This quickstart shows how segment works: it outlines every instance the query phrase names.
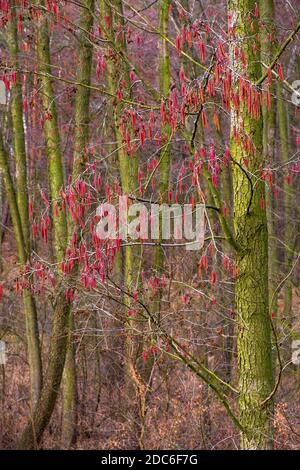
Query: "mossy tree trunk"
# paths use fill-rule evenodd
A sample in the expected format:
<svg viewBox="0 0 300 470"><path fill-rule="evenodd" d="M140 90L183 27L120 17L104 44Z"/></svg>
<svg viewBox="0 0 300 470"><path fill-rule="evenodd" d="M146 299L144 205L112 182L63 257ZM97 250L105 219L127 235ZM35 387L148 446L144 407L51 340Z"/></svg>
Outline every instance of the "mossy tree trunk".
<svg viewBox="0 0 300 470"><path fill-rule="evenodd" d="M237 164L233 164L234 222L236 237L239 247L236 257L237 276L235 290L236 308L239 321L238 332L238 359L240 395L239 399L240 421L245 430L241 434L241 449L265 449L272 446L272 399L262 404L271 393L273 385L270 320L268 298L268 235L265 202L265 185L259 178L260 169L263 164L263 130L261 117L255 117L248 112L247 103L241 102L239 112L232 110L231 156ZM234 30L231 54L231 65L236 83L240 74L245 75L241 59L234 56L235 40L244 49L247 65L247 79L254 83L260 78L261 72L259 47L255 54L253 47L253 41L257 42L258 22L254 15L256 0L230 0L228 4ZM243 142L246 137L251 140L251 150L246 152ZM234 128L241 138L237 139L234 134ZM248 171L245 167L245 160L248 160ZM252 182L251 190L248 177ZM250 23L248 15L252 15Z"/></svg>
<svg viewBox="0 0 300 470"><path fill-rule="evenodd" d="M161 99L165 101L168 97L170 92L171 75L170 74L170 62L168 42L163 37L168 37L169 27L169 14L170 0L161 0L160 7L159 28L161 35L160 42L159 69L160 91ZM171 149L170 141L171 133L171 127L169 123L164 123L161 132L164 146L162 150L162 154L159 167L159 203L162 204L167 202L170 179L170 171ZM164 250L160 245L155 248L155 256L154 263L155 275L160 278L163 272L164 264ZM162 290L160 287L154 299L153 306L154 315L160 316ZM162 241L161 234L160 232L160 241Z"/></svg>
<svg viewBox="0 0 300 470"><path fill-rule="evenodd" d="M269 300L271 309L276 313L278 308L277 295L274 295L276 289L278 276L278 252L275 240L276 236L273 201L273 197L272 193L273 189L272 186L266 188L266 201L268 228L269 237L270 241L269 246ZM273 79L272 83L267 85L269 96L268 100L265 92L263 98L262 117L263 115L263 152L266 167L274 162L275 152L276 118L276 106L274 98L276 91L275 83ZM264 64L270 64L275 54L275 41L276 33L274 23L274 7L273 0L262 0L260 4L260 13L263 26L261 33L261 59ZM274 39L270 40L271 36Z"/></svg>
<svg viewBox="0 0 300 470"><path fill-rule="evenodd" d="M17 23L16 2L12 1L10 7L11 16L7 28L7 39L11 63L16 75L16 83L11 90L11 112L13 139L14 156L16 175L16 199L22 228L24 248L26 256L24 262L19 258L20 263L24 266L27 262L30 256L30 236L27 171L27 162L24 127L23 120L23 109L22 86L20 73L18 56L19 52L17 30ZM24 289L23 296L23 302L25 318L29 367L30 371L31 395L31 406L34 406L40 395L42 384L42 366L37 314L35 301L29 289ZM15 233L19 230L15 224L14 229Z"/></svg>
<svg viewBox="0 0 300 470"><path fill-rule="evenodd" d="M140 377L137 367L137 362L142 343L136 337L134 318L128 315L129 309L134 308L131 295L138 287L140 256L141 251L139 247L128 245L124 248L124 264L123 273L125 316L124 323L126 330L124 349L125 398L124 402L127 418L131 420L134 428L138 425L137 433L138 435L139 447L143 447L140 437L142 433L144 416L143 406L139 406L139 411L136 405L142 399L138 383ZM117 0L113 3L111 8L105 0L101 0L101 7L102 17L110 17L110 27L103 25L106 37L111 41L114 59L107 62L107 81L110 94L116 96L118 87L123 83L123 92L125 97L130 99L131 93L130 68L126 59L127 51L126 28L124 18L123 5L121 0ZM137 152L129 154L124 144L120 126L124 107L123 102L114 102L114 132L118 156L119 171L123 195L135 196L138 189L138 167L139 161ZM124 35L115 36L118 30L122 30Z"/></svg>
<svg viewBox="0 0 300 470"><path fill-rule="evenodd" d="M62 436L61 440L63 448L70 448L76 437L77 403L76 368L76 362L74 340L74 320L72 310L70 314L67 352L63 378L63 405ZM75 107L75 137L72 179L74 183L84 170L88 157L89 124L90 116L89 110L90 98L90 90L88 87L78 86L76 94ZM93 24L93 17L95 4L94 0L85 0L82 3L80 25L82 31L80 39L79 58L77 82L81 83L85 85L90 85L92 64L93 46L89 37ZM71 218L68 219L68 236L70 240L76 228Z"/></svg>
<svg viewBox="0 0 300 470"><path fill-rule="evenodd" d="M294 232L292 204L293 200L293 190L292 183L289 183L287 174L286 173L283 183L284 205L284 215L285 219L284 224L285 265L285 274L288 274L292 266L294 255L294 243L295 236ZM278 99L277 102L278 120L280 143L280 149L281 163L287 168L289 157L289 143L288 120L288 114L284 98L284 92L282 84L278 81L277 88ZM284 291L284 301L283 318L289 328L291 328L293 320L292 315L292 275L290 275L285 282Z"/></svg>
<svg viewBox="0 0 300 470"><path fill-rule="evenodd" d="M45 119L44 132L48 161L48 173L52 204L53 244L56 261L59 266L64 257L67 240L67 224L66 215L60 204L60 191L64 183L62 160L53 85L49 76L51 72L51 62L49 42L49 34L47 18L44 12L38 20L37 49L37 55L39 70L41 74L42 100L44 111L51 115L51 119ZM21 436L18 447L22 449L36 448L51 417L55 405L61 382L66 355L70 316L70 304L66 298L64 285L62 285L58 276L57 283L59 284L55 301L48 367L43 386L41 396L29 421Z"/></svg>

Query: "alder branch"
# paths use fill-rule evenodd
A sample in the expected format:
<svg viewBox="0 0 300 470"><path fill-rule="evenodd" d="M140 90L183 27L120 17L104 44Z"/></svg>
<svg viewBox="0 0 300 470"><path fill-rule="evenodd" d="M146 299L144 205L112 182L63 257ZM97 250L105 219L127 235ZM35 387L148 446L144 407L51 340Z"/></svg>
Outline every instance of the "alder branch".
<svg viewBox="0 0 300 470"><path fill-rule="evenodd" d="M123 1L123 3L129 8L147 24L152 30L152 32L158 35L167 42L174 48L177 49L176 46L173 41L170 40L168 36L165 35L158 30L152 27L154 26L150 25L147 19L141 15L139 11L134 8L134 7L124 0ZM203 70L207 72L208 68L207 67L191 57L190 55L183 51L181 51L181 55L188 59L191 62Z"/></svg>
<svg viewBox="0 0 300 470"><path fill-rule="evenodd" d="M260 404L263 406L269 402L273 397L275 395L280 384L281 379L283 370L283 366L281 357L280 350L277 338L277 334L274 326L272 320L271 313L269 316L272 331L274 336L277 355L279 364L279 368L278 375L275 385L273 389L266 399ZM274 291L271 299L270 306L270 310L272 310L274 300L276 295L280 290L287 280L292 274L300 258L300 254L299 254L292 267L287 274L278 285Z"/></svg>
<svg viewBox="0 0 300 470"><path fill-rule="evenodd" d="M240 422L232 410L224 394L213 381L216 381L225 386L236 393L240 393L235 389L231 385L225 382L216 374L204 366L174 338L158 324L158 320L151 313L147 306L137 298L137 303L144 309L152 323L155 325L165 338L167 342L172 348L176 352L176 356L172 355L172 357L182 362L200 378L211 388L222 403L228 414L234 423L241 431L245 432L245 429ZM110 282L121 292L133 299L133 295L117 285L109 278ZM109 294L104 294L108 297L120 303L122 302L116 299ZM199 371L194 364L195 364L201 369Z"/></svg>
<svg viewBox="0 0 300 470"><path fill-rule="evenodd" d="M234 236L224 215L222 208L221 200L218 192L215 186L213 185L211 176L206 163L204 163L203 168L203 173L208 185L209 190L213 198L218 215L219 220L221 227L228 242L233 247L235 251L239 251L240 247ZM191 137L187 129L182 129L182 133L184 137L190 148L191 152L195 152L195 146L191 144Z"/></svg>
<svg viewBox="0 0 300 470"><path fill-rule="evenodd" d="M290 34L279 48L277 52L274 57L273 61L269 64L267 68L272 70L275 66L278 60L283 53L287 47L297 34L299 32L300 28L300 22L298 22L296 27ZM261 85L268 76L268 71L266 71L255 84L257 86Z"/></svg>
<svg viewBox="0 0 300 470"><path fill-rule="evenodd" d="M154 201L152 201L148 199L138 197L131 195L130 195L127 197L131 200L137 200L135 201L151 204L158 204L159 202L158 200ZM211 209L219 212L220 210L218 207L210 205L205 205L206 210L207 209ZM170 207L173 205L171 203L169 204L165 203ZM183 205L181 206L185 205L183 203L179 205Z"/></svg>
<svg viewBox="0 0 300 470"><path fill-rule="evenodd" d="M45 77L66 83L70 85L83 87L107 96L111 98L118 99L117 96L109 92L103 88L93 85L89 85L84 83L57 76L49 73L40 72L36 70L31 71L22 69L18 69L19 73L29 74L33 74L41 77ZM120 101L127 104L141 108L141 109L158 110L161 108L156 105L150 105L136 101L124 98L123 97ZM0 64L0 70L7 70L11 71L16 70L11 67L7 67Z"/></svg>

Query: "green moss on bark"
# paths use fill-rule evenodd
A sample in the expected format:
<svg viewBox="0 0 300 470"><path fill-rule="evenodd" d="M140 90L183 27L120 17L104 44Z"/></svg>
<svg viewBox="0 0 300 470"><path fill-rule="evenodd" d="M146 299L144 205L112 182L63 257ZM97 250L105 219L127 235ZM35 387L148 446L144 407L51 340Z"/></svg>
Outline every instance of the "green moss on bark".
<svg viewBox="0 0 300 470"><path fill-rule="evenodd" d="M239 114L232 110L232 134L235 127L243 136L243 132L252 140L253 151L245 153L242 137L239 142L231 135L231 156L237 164L233 164L234 222L236 237L239 247L236 257L237 276L235 290L236 309L239 320L238 331L238 358L240 395L239 399L240 421L245 430L241 435L241 448L246 449L266 449L272 445L272 399L262 406L262 402L270 395L273 385L273 376L271 346L271 334L268 297L268 234L265 204L265 189L264 182L252 175L258 175L263 162L263 133L262 120L249 115L245 104L241 103ZM259 62L259 49L255 55L252 45L258 34L258 22L253 15L256 3L254 0L231 0L228 5L232 16L237 40L240 40L247 59L247 78L255 83L261 75L261 68ZM231 50L231 65L234 74L245 74L240 59L236 59ZM253 183L253 192L252 196L244 164L246 157L249 161L250 177ZM253 20L253 30L247 18L251 13Z"/></svg>

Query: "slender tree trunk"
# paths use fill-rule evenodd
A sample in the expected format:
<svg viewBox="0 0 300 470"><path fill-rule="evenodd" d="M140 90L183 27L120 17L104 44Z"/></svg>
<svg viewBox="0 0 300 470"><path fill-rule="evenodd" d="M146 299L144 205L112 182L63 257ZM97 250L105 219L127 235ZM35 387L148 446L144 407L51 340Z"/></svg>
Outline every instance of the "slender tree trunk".
<svg viewBox="0 0 300 470"><path fill-rule="evenodd" d="M264 183L252 175L258 174L263 162L263 137L262 118L252 116L247 108L247 102L241 102L239 112L232 110L231 156L236 163L233 167L234 223L239 248L236 258L237 276L235 293L237 314L239 319L238 340L238 358L240 397L239 396L240 421L245 430L241 434L241 448L246 449L266 449L272 445L272 400L262 403L271 393L273 385L273 377L271 347L270 321L268 302L268 238ZM262 70L259 61L260 53L258 49L255 55L253 48L253 39L257 44L258 22L254 16L256 2L252 0L230 0L229 5L229 15L232 15L232 22L234 29L233 39L237 40L244 51L247 63L247 78L254 82L259 79ZM240 58L234 56L234 40L231 47L231 66L236 80L238 74L245 74ZM251 139L251 150L246 152L243 142L246 137ZM249 163L249 177L253 183L251 190L245 166L245 158ZM251 13L253 19L250 24L249 17ZM239 133L240 139L235 137Z"/></svg>
<svg viewBox="0 0 300 470"><path fill-rule="evenodd" d="M143 400L139 383L140 377L136 367L140 348L140 343L136 337L134 319L127 314L132 307L132 298L126 294L124 295L125 315L125 320L124 322L127 333L125 339L124 363L125 381L125 390L126 396L124 402L128 419L132 421L134 429L139 419L141 425L137 432L140 437L143 426L144 414L144 408L142 403L137 412L136 405L140 398L140 404ZM123 94L130 98L131 94L130 70L126 60L127 54L127 39L121 35L117 40L115 34L118 28L125 30L125 26L122 0L116 0L113 4L113 8L110 7L105 0L101 0L101 5L103 18L107 16L110 18L110 28L104 25L104 30L107 38L111 40L113 45L113 49L116 54L116 61L107 63L107 77L109 90L114 96L121 81L123 82ZM135 195L138 188L138 156L136 153L129 155L124 145L123 139L120 127L123 110L123 103L115 103L114 116L114 129L116 144L118 151L119 167L122 191L123 195ZM124 251L124 290L132 294L138 287L139 268L140 248L128 245ZM139 446L142 447L143 445L139 436Z"/></svg>
<svg viewBox="0 0 300 470"><path fill-rule="evenodd" d="M56 260L59 266L64 257L67 240L67 222L65 213L60 206L60 191L64 183L62 161L55 103L52 82L48 75L51 74L51 59L50 55L48 23L46 18L43 14L38 21L37 51L39 70L42 75L41 81L42 89L42 99L44 111L50 113L51 119L45 120L44 131L47 151L49 183L52 202L53 244ZM22 434L18 447L22 449L28 449L37 447L42 437L44 431L51 417L54 408L62 377L66 355L70 316L70 305L66 297L63 283L57 288L58 292L56 297L52 328L52 333L50 347L49 363L42 390L41 396L36 406L32 417Z"/></svg>
<svg viewBox="0 0 300 470"><path fill-rule="evenodd" d="M76 363L74 341L73 333L74 329L74 318L71 310L69 323L68 346L64 371L63 382L63 392L64 396L63 403L62 436L61 440L63 448L69 448L74 441L76 436L77 406ZM79 86L76 93L75 110L75 138L72 179L74 183L84 169L85 165L88 160L88 151L87 147L89 136L89 119L90 89L85 87ZM91 76L93 47L89 37L93 24L94 0L85 0L82 7L80 24L82 32L80 42L78 74L77 79L78 82L90 86ZM69 239L76 228L70 217L68 222L69 232Z"/></svg>
<svg viewBox="0 0 300 470"><path fill-rule="evenodd" d="M76 437L77 411L77 392L76 369L76 363L74 339L74 317L71 310L69 319L67 349L63 375L63 411L62 424L61 447L68 450L75 441Z"/></svg>
<svg viewBox="0 0 300 470"><path fill-rule="evenodd" d="M13 142L16 170L16 195L24 236L24 241L28 255L30 252L30 238L28 201L27 180L27 164L23 118L23 109L22 86L19 69L18 52L19 54L17 31L16 4L14 0L11 2L11 21L8 22L7 37L10 59L16 74L16 83L11 90L11 112L12 120Z"/></svg>
<svg viewBox="0 0 300 470"><path fill-rule="evenodd" d="M269 96L268 101L265 92L263 98L262 117L263 115L263 152L265 161L267 165L274 161L275 153L276 110L276 106L274 100L274 95L276 92L276 88L273 80L272 83L267 85ZM276 236L274 215L272 191L272 187L266 189L266 201L268 228L269 238L271 241L269 244L269 300L271 309L276 313L278 308L277 295L273 298L274 293L277 285L277 272L278 268L277 249L275 240ZM275 39L276 33L274 23L274 7L273 0L261 0L261 6L260 13L263 24L261 35L261 59L266 64L271 63L275 53ZM274 40L269 40L271 36Z"/></svg>
<svg viewBox="0 0 300 470"><path fill-rule="evenodd" d="M2 246L4 235L5 230L3 226L4 225L3 221L4 207L4 200L3 195L4 197L3 186L3 180L1 171L1 167L0 169L0 224L1 222L0 227L0 273L1 273L3 268L2 255Z"/></svg>
<svg viewBox="0 0 300 470"><path fill-rule="evenodd" d="M10 172L8 161L8 155L4 147L2 134L0 131L0 167L9 207L12 221L15 232L16 243L17 247L18 257L21 264L24 265L26 264L27 256L25 246L21 220L17 204L17 201L12 178Z"/></svg>
<svg viewBox="0 0 300 470"><path fill-rule="evenodd" d="M114 103L114 134L116 141L116 145L118 157L119 168L122 190L124 195L134 195L137 189L137 182L138 160L136 155L128 155L124 145L123 139L120 128L120 121L123 110L123 103L118 104ZM123 11L122 2L117 0L114 5L115 12L114 13L104 0L102 0L101 5L103 17L108 16L110 19L110 31L104 26L106 37L111 40L114 46L114 50L126 56L126 40L121 38L118 42L114 40L114 34L119 25L123 25ZM129 71L127 65L123 63L119 53L115 64L111 60L107 64L107 81L110 94L116 95L119 84L122 78L126 84L124 91L130 95L130 84ZM132 292L134 289L134 277L133 273L134 255L136 251L133 247L127 246L125 250L124 269L124 284L125 290ZM125 303L128 307L129 298L125 295Z"/></svg>
<svg viewBox="0 0 300 470"><path fill-rule="evenodd" d="M160 86L160 93L163 100L167 99L169 95L171 78L170 73L170 62L168 42L163 38L168 36L169 26L169 12L170 0L161 0L160 5L160 11L159 26L162 36L160 40L159 70ZM162 158L159 167L159 198L160 204L167 202L168 196L170 173L171 146L169 141L171 134L171 128L170 124L166 123L162 127L162 140L164 145L166 145L162 150ZM154 263L155 275L160 278L163 272L164 264L164 252L162 246L157 246L155 249L155 256ZM160 287L154 299L153 306L154 314L159 316L160 314L162 291L161 287ZM160 225L160 241L162 241L161 234L161 222Z"/></svg>
<svg viewBox="0 0 300 470"><path fill-rule="evenodd" d="M24 237L22 229L22 224L15 194L14 187L9 168L8 157L3 144L2 135L0 132L0 170L2 174L5 189L12 221L13 224L18 256L20 264L24 267L27 261L27 252L25 246ZM26 332L28 344L29 361L31 368L31 381L32 399L38 396L40 383L38 374L41 369L41 359L40 354L36 354L36 338L39 338L36 318L28 313L34 311L33 299L28 289L24 289L23 294L23 300L26 319Z"/></svg>
<svg viewBox="0 0 300 470"><path fill-rule="evenodd" d="M51 75L51 62L49 38L48 23L44 15L40 17L38 24L37 51L39 71L41 72L42 100L44 112L49 114L49 118L45 119L44 130L48 161L48 172L49 184L52 200L52 219L54 232L53 245L56 261L61 262L64 258L67 241L67 222L65 212L61 209L60 202L60 192L64 184L64 180L62 160L56 108L52 82L48 75Z"/></svg>
<svg viewBox="0 0 300 470"><path fill-rule="evenodd" d="M11 90L11 109L13 140L16 174L16 199L21 222L26 258L25 265L28 260L30 255L30 238L29 217L27 171L27 163L23 117L23 106L21 76L19 71L17 26L16 11L16 4L14 0L11 3L11 19L8 23L7 34L7 38L9 49L10 59L16 74L16 83ZM34 298L28 289L24 289L23 300L26 327L28 359L30 371L31 395L31 406L34 406L40 395L42 383L42 367L40 343L39 338L37 312Z"/></svg>
<svg viewBox="0 0 300 470"><path fill-rule="evenodd" d="M166 101L170 93L170 85L171 84L169 47L167 42L163 37L168 37L169 27L169 12L170 0L160 0L159 23L159 28L161 35L159 46L159 75L160 95L162 100ZM162 127L161 132L163 146L161 153L159 167L159 204L167 204L170 179L171 147L170 139L171 137L171 127L169 123L165 123ZM154 261L153 266L154 270L154 274L160 281L164 270L164 251L161 245L157 245L154 251ZM153 314L156 318L160 319L161 311L161 303L163 292L160 282L159 287L153 297L151 306ZM145 382L150 385L149 382L156 357L148 358L147 364L143 368L143 378ZM159 236L159 241L162 242L162 219L160 213ZM148 392L147 396L148 400L150 396Z"/></svg>
<svg viewBox="0 0 300 470"><path fill-rule="evenodd" d="M284 215L285 219L284 226L285 263L285 271L286 275L290 271L294 257L293 240L295 238L292 220L293 220L292 206L293 198L293 190L292 185L288 183L287 174L283 182L284 206ZM286 169L289 158L289 146L288 123L288 115L283 95L284 93L282 84L278 81L277 90L278 98L277 103L278 119L280 142L281 163ZM292 278L290 275L284 286L284 302L283 317L288 327L292 327Z"/></svg>

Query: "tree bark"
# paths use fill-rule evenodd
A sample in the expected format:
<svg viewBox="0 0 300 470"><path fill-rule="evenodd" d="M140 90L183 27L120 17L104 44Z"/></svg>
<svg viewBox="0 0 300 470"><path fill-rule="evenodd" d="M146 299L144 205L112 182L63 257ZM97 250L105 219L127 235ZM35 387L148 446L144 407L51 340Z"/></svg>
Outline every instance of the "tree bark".
<svg viewBox="0 0 300 470"><path fill-rule="evenodd" d="M277 285L278 263L278 253L277 246L275 241L276 237L272 191L272 187L266 188L266 201L268 228L269 238L271 241L269 244L269 297L270 307L275 314L278 309L277 295L273 298L274 293ZM276 90L273 79L272 83L267 85L269 93L269 106L267 102L266 92L263 95L263 104L262 108L263 124L263 150L266 166L274 161L275 153L276 112L276 107L274 97ZM261 35L261 58L263 62L267 64L271 63L275 53L275 42L276 33L274 23L274 7L273 0L263 0L261 3L261 9L260 13L263 24ZM274 40L269 40L271 36Z"/></svg>
<svg viewBox="0 0 300 470"><path fill-rule="evenodd" d="M272 399L268 400L263 406L262 403L271 393L273 386L273 374L271 348L270 320L268 298L268 237L264 182L256 177L263 163L263 136L262 119L252 115L242 100L238 112L232 109L231 136L231 155L234 162L233 167L234 215L234 225L239 248L236 258L237 275L235 293L236 307L239 320L237 349L238 353L239 380L240 394L239 401L240 421L245 430L241 433L241 449L265 449L272 446ZM254 15L256 3L254 0L231 0L228 4L234 30L230 54L232 68L235 81L245 73L240 56L236 58L234 54L235 40L240 44L245 53L247 65L247 79L255 83L261 76L261 67L259 62L260 52L253 50L253 39L257 44L258 22ZM247 153L243 144L245 138L250 139L252 148ZM247 20L250 13L252 21ZM236 139L235 130L240 137ZM249 166L245 168L246 158ZM251 188L248 177L252 182Z"/></svg>
<svg viewBox="0 0 300 470"><path fill-rule="evenodd" d="M76 363L74 341L74 320L72 310L70 314L67 352L63 378L63 410L61 443L63 448L69 448L76 439L77 405ZM87 146L89 138L89 119L90 89L85 87L79 86L76 93L75 108L75 138L73 164L72 181L75 182L85 168L85 165L88 160L88 151ZM91 79L92 59L93 47L89 37L93 24L94 0L84 0L81 12L80 26L82 31L80 40L79 61L77 82L90 85ZM76 229L74 222L69 218L68 222L69 236L69 240Z"/></svg>
<svg viewBox="0 0 300 470"><path fill-rule="evenodd" d="M19 63L18 56L19 52L17 32L16 2L13 0L10 7L11 19L8 23L7 32L7 37L10 59L16 75L16 83L11 90L11 109L13 140L14 155L16 174L16 200L22 228L25 252L26 252L26 264L30 256L30 236L27 171L27 162L24 127L23 120L23 103L21 78L19 70ZM30 368L30 384L31 406L33 407L37 401L40 395L42 384L42 368L41 351L38 327L38 321L35 300L29 289L24 290L23 300L26 328L29 370ZM19 229L14 225L14 231Z"/></svg>
<svg viewBox="0 0 300 470"><path fill-rule="evenodd" d="M286 248L285 251L285 273L287 274L291 269L294 257L294 229L292 221L293 219L292 203L293 199L293 191L292 184L288 184L287 174L283 182L284 206L284 244ZM278 120L280 143L280 149L281 163L286 167L289 160L289 143L288 120L288 115L284 99L284 91L281 83L279 81L277 87L278 98L277 102ZM292 290L292 276L289 276L284 287L284 302L283 317L288 327L291 328L293 320L292 315L292 299L293 295Z"/></svg>
<svg viewBox="0 0 300 470"><path fill-rule="evenodd" d="M168 42L163 38L168 36L169 26L169 12L170 0L161 0L160 5L160 11L159 26L161 35L160 42L159 73L160 83L160 93L162 100L166 100L169 96L171 79L170 70L170 62ZM165 123L162 127L162 132L161 130L163 144L165 145L161 151L162 154L159 166L159 198L160 204L166 203L168 199L168 195L170 175L171 147L170 143L171 131L171 127L169 123ZM154 265L155 275L160 278L163 272L164 264L164 251L162 247L158 245L155 249ZM158 316L160 315L162 291L161 287L160 287L153 301L153 308L154 314ZM160 241L162 241L161 234L161 219L160 222Z"/></svg>
<svg viewBox="0 0 300 470"><path fill-rule="evenodd" d="M67 222L65 213L60 206L60 191L64 183L62 160L56 110L53 87L50 77L51 71L51 62L49 42L49 35L47 18L44 13L38 20L37 49L37 54L39 70L41 72L42 100L44 111L50 113L51 119L45 119L44 130L48 161L48 173L52 204L53 240L53 245L56 261L60 265L64 257L67 241ZM41 395L33 414L23 432L18 445L19 449L29 449L38 447L44 431L51 417L55 404L61 381L66 355L70 316L70 306L65 294L63 281L58 289L54 310L50 348L49 363ZM57 278L56 282L60 283L61 279Z"/></svg>
<svg viewBox="0 0 300 470"><path fill-rule="evenodd" d="M127 314L133 306L132 298L128 294L132 294L138 288L140 248L128 245L124 250L124 303L125 307L124 316L124 323L126 330L124 349L125 413L127 417L132 423L134 429L138 426L136 432L138 436L139 447L143 447L140 437L144 418L141 405L138 411L136 405L142 397L136 379L141 379L136 366L142 343L136 339L135 320ZM130 98L131 92L130 70L127 59L127 42L125 34L116 39L115 34L118 29L125 32L123 5L121 0L115 0L112 8L103 0L101 4L103 18L107 15L110 19L110 27L103 25L106 37L111 41L116 60L107 62L107 76L109 91L115 96L117 91L117 87L122 79L124 84L123 89L124 95ZM129 155L124 145L122 134L120 128L124 105L120 103L114 103L114 131L118 156L119 170L123 195L135 196L138 189L138 166L139 160L136 152Z"/></svg>

